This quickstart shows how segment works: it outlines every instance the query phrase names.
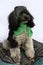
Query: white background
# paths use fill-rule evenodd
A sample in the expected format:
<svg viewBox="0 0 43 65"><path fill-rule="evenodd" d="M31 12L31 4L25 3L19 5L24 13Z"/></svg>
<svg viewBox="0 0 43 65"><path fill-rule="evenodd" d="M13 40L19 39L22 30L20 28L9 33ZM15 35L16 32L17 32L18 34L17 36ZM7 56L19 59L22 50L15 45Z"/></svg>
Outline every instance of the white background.
<svg viewBox="0 0 43 65"><path fill-rule="evenodd" d="M8 30L9 32L8 27L8 19L7 18L9 14L14 8L15 6L19 5L23 5L27 7L27 8L33 16L34 17L34 21L36 25L33 29L33 34L32 38L39 41L43 43L43 0L0 0L0 42L1 42L5 39L7 39L8 35Z"/></svg>

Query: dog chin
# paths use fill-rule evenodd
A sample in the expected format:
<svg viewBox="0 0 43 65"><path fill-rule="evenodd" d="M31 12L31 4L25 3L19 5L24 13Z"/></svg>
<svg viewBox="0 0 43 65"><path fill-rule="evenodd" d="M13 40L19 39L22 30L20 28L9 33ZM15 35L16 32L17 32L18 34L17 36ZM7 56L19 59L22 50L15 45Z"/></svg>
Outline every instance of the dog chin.
<svg viewBox="0 0 43 65"><path fill-rule="evenodd" d="M28 23L28 21L23 22L26 23Z"/></svg>

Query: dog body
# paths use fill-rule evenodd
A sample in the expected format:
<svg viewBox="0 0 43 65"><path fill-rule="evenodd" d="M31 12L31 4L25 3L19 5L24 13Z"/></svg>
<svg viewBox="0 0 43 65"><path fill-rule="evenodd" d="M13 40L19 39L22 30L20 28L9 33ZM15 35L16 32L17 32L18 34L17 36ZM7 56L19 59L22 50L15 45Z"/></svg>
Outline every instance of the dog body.
<svg viewBox="0 0 43 65"><path fill-rule="evenodd" d="M7 41L9 42L5 43L4 41L3 47L6 48L8 47L6 46L9 46L10 51L11 55L12 58L16 59L17 63L20 63L20 57L21 59L20 50L21 45L22 47L25 51L26 56L29 58L33 58L35 54L34 48L33 45L33 41L31 37L27 35L27 30L26 29L22 32L23 33L17 36L15 36L14 31L17 31L20 26L20 24L23 20L23 24L24 23L28 26L32 28L33 26L34 28L33 17L28 11L26 8L27 7L21 6L16 6L13 12L9 15L8 19L9 23L9 35ZM14 34L14 35L13 36L13 34ZM6 44L6 45L5 46L5 44ZM8 44L8 45L7 45L7 44Z"/></svg>
<svg viewBox="0 0 43 65"><path fill-rule="evenodd" d="M17 36L16 39L16 41L18 41L19 48L22 44L22 47L25 51L26 56L29 58L29 57L32 58L34 57L34 53L33 40L27 35L27 31L25 30L22 34Z"/></svg>

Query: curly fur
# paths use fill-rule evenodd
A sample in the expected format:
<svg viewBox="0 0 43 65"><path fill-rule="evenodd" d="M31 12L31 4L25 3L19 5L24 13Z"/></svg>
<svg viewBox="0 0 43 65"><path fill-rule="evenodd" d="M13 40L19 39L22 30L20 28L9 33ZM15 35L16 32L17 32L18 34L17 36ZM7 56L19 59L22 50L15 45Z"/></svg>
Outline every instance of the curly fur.
<svg viewBox="0 0 43 65"><path fill-rule="evenodd" d="M26 25L32 27L30 28L34 27L35 23L34 25L33 19L35 19L33 17L29 12L25 6L16 6L13 11L9 14L8 18L9 26L9 35L7 39L9 43L11 56L14 58L18 55L19 62L20 60L20 49L21 45L22 45L24 49L27 56L28 57L33 58L34 56L34 50L33 43L32 39L28 36L27 37L26 30L20 35L16 37L17 36L13 36L13 31L16 31L19 27L21 22L23 21ZM16 52L18 48L18 51L19 49L18 53ZM16 51L13 50L16 49Z"/></svg>

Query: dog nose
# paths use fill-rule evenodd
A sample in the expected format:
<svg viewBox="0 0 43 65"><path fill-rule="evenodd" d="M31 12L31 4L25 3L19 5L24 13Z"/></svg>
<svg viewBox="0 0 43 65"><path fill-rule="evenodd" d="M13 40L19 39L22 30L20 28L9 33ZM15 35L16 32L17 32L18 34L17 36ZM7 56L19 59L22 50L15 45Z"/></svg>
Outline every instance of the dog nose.
<svg viewBox="0 0 43 65"><path fill-rule="evenodd" d="M30 23L30 27L34 28L33 27L35 26L35 24L32 20Z"/></svg>

